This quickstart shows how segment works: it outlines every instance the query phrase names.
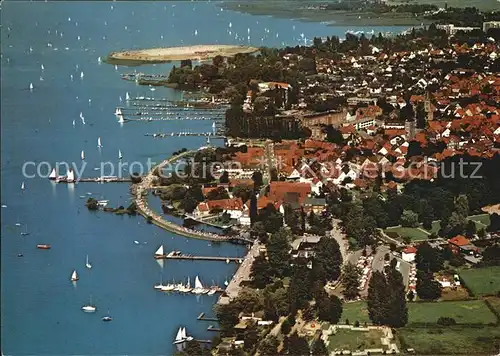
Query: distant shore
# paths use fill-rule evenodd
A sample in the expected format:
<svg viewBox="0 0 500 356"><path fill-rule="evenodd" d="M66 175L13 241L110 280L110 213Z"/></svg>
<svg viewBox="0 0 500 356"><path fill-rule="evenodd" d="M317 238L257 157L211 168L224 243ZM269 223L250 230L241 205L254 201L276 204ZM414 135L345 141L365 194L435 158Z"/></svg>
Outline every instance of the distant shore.
<svg viewBox="0 0 500 356"><path fill-rule="evenodd" d="M258 51L257 47L228 45L197 45L193 46L172 47L162 48L158 48L112 52L108 56L107 63L113 63L127 61L141 63L159 63L172 61L189 60L204 60L211 59L217 56L230 57L240 53L253 53Z"/></svg>

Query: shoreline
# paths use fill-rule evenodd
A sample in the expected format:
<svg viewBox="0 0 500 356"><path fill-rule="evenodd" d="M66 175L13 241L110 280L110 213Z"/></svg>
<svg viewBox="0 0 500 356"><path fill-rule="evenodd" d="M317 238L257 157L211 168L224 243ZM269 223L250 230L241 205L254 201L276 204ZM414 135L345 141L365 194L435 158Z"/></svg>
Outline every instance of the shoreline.
<svg viewBox="0 0 500 356"><path fill-rule="evenodd" d="M172 61L191 60L210 60L217 56L228 57L232 57L241 53L248 54L257 52L259 49L256 47L238 45L196 45L192 46L168 47L160 48L156 48L110 52L107 58L107 63L111 64L125 61L137 64L146 63L163 63Z"/></svg>

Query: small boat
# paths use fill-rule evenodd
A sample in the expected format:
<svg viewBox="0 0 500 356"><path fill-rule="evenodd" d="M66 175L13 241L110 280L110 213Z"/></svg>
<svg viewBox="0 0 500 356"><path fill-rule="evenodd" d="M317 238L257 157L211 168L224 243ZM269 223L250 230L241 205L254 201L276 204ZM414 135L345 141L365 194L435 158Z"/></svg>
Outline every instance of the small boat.
<svg viewBox="0 0 500 356"><path fill-rule="evenodd" d="M36 247L39 249L50 249L51 247L51 245L45 244L38 244Z"/></svg>
<svg viewBox="0 0 500 356"><path fill-rule="evenodd" d="M72 123L73 125L74 127L75 125L75 121L74 119Z"/></svg>
<svg viewBox="0 0 500 356"><path fill-rule="evenodd" d="M71 276L71 281L78 281L79 279L78 275L76 271L77 270L74 270Z"/></svg>
<svg viewBox="0 0 500 356"><path fill-rule="evenodd" d="M127 101L131 100L130 96L128 92L126 92L126 99Z"/></svg>
<svg viewBox="0 0 500 356"><path fill-rule="evenodd" d="M71 183L75 182L75 180L74 171L71 169L69 169L67 174L66 181L67 183ZM82 152L83 154L83 151Z"/></svg>
<svg viewBox="0 0 500 356"><path fill-rule="evenodd" d="M154 257L155 259L162 258L164 255L164 246L162 245L160 245L158 249L156 251Z"/></svg>
<svg viewBox="0 0 500 356"><path fill-rule="evenodd" d="M25 185L24 180L21 185L21 190L25 190Z"/></svg>
<svg viewBox="0 0 500 356"><path fill-rule="evenodd" d="M23 236L27 236L31 233L28 232L27 223L25 226L25 231L21 232L21 235Z"/></svg>
<svg viewBox="0 0 500 356"><path fill-rule="evenodd" d="M98 60L98 64L101 64L102 61L100 56L99 55L97 62Z"/></svg>
<svg viewBox="0 0 500 356"><path fill-rule="evenodd" d="M175 285L173 284L166 284L168 285L164 285L159 289L162 291L167 292L174 291L175 289Z"/></svg>
<svg viewBox="0 0 500 356"><path fill-rule="evenodd" d="M88 305L84 305L81 309L82 309L82 311L89 313L93 313L98 309L93 305L92 304L92 297L90 297L89 303Z"/></svg>
<svg viewBox="0 0 500 356"><path fill-rule="evenodd" d="M55 168L53 168L48 178L50 180L54 180L56 179L58 175L57 176L57 172Z"/></svg>
<svg viewBox="0 0 500 356"><path fill-rule="evenodd" d="M86 268L91 269L92 267L93 266L89 263L88 254L86 257Z"/></svg>
<svg viewBox="0 0 500 356"><path fill-rule="evenodd" d="M33 83L30 83L29 88L30 91L33 91L34 88Z"/></svg>
<svg viewBox="0 0 500 356"><path fill-rule="evenodd" d="M226 264L229 264L230 262L229 258L226 258Z"/></svg>
<svg viewBox="0 0 500 356"><path fill-rule="evenodd" d="M45 69L43 64L41 64L41 70L43 71Z"/></svg>
<svg viewBox="0 0 500 356"><path fill-rule="evenodd" d="M206 294L209 296L213 295L217 292L216 291L215 289L210 289L210 291Z"/></svg>
<svg viewBox="0 0 500 356"><path fill-rule="evenodd" d="M123 157L122 152L121 154L121 150L119 150L118 154L118 158L121 160Z"/></svg>
<svg viewBox="0 0 500 356"><path fill-rule="evenodd" d="M101 320L105 322L109 322L112 321L112 317L110 316L109 309L107 315L102 318Z"/></svg>
<svg viewBox="0 0 500 356"><path fill-rule="evenodd" d="M107 205L109 201L110 200L98 200L97 204L102 207L108 206Z"/></svg>
<svg viewBox="0 0 500 356"><path fill-rule="evenodd" d="M84 73L85 72L81 71L80 76L81 79L85 78L84 77Z"/></svg>
<svg viewBox="0 0 500 356"><path fill-rule="evenodd" d="M199 276L196 276L195 279L195 285L193 291L192 289L192 293L197 294L205 294L209 291L208 290L204 288L199 278Z"/></svg>
<svg viewBox="0 0 500 356"><path fill-rule="evenodd" d="M193 337L187 335L185 327L180 327L178 331L175 339L173 343L174 344L179 344L184 343L184 342L193 340Z"/></svg>
<svg viewBox="0 0 500 356"><path fill-rule="evenodd" d="M83 149L81 152L81 159L84 160L85 160L85 156L84 151Z"/></svg>
<svg viewBox="0 0 500 356"><path fill-rule="evenodd" d="M122 115L122 113L121 108L117 107L115 111L115 115L117 116ZM121 100L121 97L120 98Z"/></svg>
<svg viewBox="0 0 500 356"><path fill-rule="evenodd" d="M139 245L140 244L139 241L135 240L134 239L134 244Z"/></svg>
<svg viewBox="0 0 500 356"><path fill-rule="evenodd" d="M7 205L4 204L0 206L3 208L7 208Z"/></svg>
<svg viewBox="0 0 500 356"><path fill-rule="evenodd" d="M225 286L228 286L229 285L229 281L228 283L227 278L224 283Z"/></svg>
<svg viewBox="0 0 500 356"><path fill-rule="evenodd" d="M117 121L120 123L124 123L125 121L123 115L119 114L121 115L118 115L119 120Z"/></svg>
<svg viewBox="0 0 500 356"><path fill-rule="evenodd" d="M101 143L101 139L99 136L97 142L98 142L97 147L99 148L103 147Z"/></svg>

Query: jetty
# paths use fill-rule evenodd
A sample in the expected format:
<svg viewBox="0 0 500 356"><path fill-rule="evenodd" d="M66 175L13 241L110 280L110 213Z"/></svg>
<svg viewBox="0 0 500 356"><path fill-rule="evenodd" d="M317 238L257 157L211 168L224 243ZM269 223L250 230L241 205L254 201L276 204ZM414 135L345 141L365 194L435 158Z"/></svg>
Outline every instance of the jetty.
<svg viewBox="0 0 500 356"><path fill-rule="evenodd" d="M241 263L243 259L242 257L233 257L211 256L199 256L187 254L183 254L179 251L172 251L167 254L163 255L154 255L155 259L161 259L184 260L193 260L214 261L225 262L227 263L232 262Z"/></svg>
<svg viewBox="0 0 500 356"><path fill-rule="evenodd" d="M209 325L207 329L207 331L220 332L221 330L222 329L212 326L214 325Z"/></svg>
<svg viewBox="0 0 500 356"><path fill-rule="evenodd" d="M218 319L214 317L205 317L205 313L204 312L200 313L196 320L205 321L218 321Z"/></svg>
<svg viewBox="0 0 500 356"><path fill-rule="evenodd" d="M154 134L148 133L144 134L144 136L149 136L155 138L177 137L186 137L191 136L191 137L195 136L202 137L209 137L213 139L225 139L225 137L221 133L205 132L193 133L195 132L168 132L164 133L152 133Z"/></svg>
<svg viewBox="0 0 500 356"><path fill-rule="evenodd" d="M71 181L63 178L54 180L57 183L64 183L68 184L81 183L119 183L132 182L132 178L116 177L106 177L102 176L104 177L93 177L81 178Z"/></svg>

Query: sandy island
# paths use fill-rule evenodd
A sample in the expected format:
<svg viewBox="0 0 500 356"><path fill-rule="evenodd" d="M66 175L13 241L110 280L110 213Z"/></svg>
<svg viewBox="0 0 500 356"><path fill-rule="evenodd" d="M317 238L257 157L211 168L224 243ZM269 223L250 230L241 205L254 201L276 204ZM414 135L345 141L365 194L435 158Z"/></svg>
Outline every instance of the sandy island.
<svg viewBox="0 0 500 356"><path fill-rule="evenodd" d="M199 60L210 59L218 55L225 57L230 57L240 53L253 53L258 51L259 49L255 47L246 46L224 45L198 45L194 46L187 46L133 50L109 53L108 60L118 60L148 62L160 62L186 60L188 59L195 60Z"/></svg>

